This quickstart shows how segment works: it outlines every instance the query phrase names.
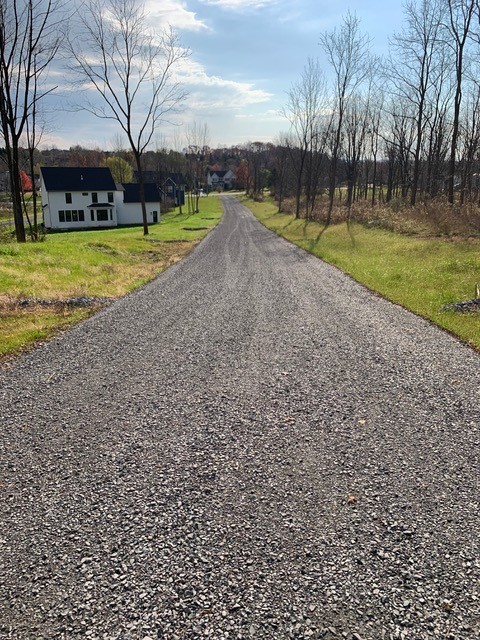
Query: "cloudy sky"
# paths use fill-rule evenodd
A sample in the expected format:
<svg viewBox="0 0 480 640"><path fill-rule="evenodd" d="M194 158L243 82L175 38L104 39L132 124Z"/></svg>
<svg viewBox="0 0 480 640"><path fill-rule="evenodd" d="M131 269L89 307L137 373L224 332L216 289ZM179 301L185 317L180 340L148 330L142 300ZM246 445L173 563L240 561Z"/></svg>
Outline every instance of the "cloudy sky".
<svg viewBox="0 0 480 640"><path fill-rule="evenodd" d="M362 30L371 36L373 52L385 53L390 35L400 28L403 15L402 0L351 0L344 2L328 0L147 0L146 7L151 23L159 26L170 24L178 31L182 44L192 51L183 73L189 94L175 129L167 124L159 130L156 143L162 146L181 147L184 129L192 122L208 126L211 146L228 146L256 140L271 141L287 129L286 121L278 114L286 101L286 93L302 72L308 58L318 58L323 61L319 40L320 34L340 25L347 10L360 17ZM85 112L70 113L62 110L63 97L59 95L43 145L64 148L79 144L89 147L111 148L119 132L118 125L95 118Z"/></svg>

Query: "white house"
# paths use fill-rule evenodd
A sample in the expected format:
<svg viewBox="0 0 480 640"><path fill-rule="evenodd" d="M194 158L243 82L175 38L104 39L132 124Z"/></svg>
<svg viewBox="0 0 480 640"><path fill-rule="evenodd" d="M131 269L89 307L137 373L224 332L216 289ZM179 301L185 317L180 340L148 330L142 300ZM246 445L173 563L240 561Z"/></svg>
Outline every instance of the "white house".
<svg viewBox="0 0 480 640"><path fill-rule="evenodd" d="M236 177L234 173L230 170L224 171L219 171L209 170L207 174L207 184L210 189L227 189L231 188L232 184Z"/></svg>
<svg viewBox="0 0 480 640"><path fill-rule="evenodd" d="M41 167L41 193L44 224L47 229L69 229L114 227L120 224L142 224L142 215L138 184L128 184L117 186L108 167ZM147 219L149 223L159 222L160 216L160 195L156 186L148 183L145 187L147 206Z"/></svg>
<svg viewBox="0 0 480 640"><path fill-rule="evenodd" d="M118 225L142 224L142 216L140 196L140 185L137 183L122 183L116 194L117 213ZM144 191L148 223L157 223L160 219L160 194L156 183L144 183Z"/></svg>
<svg viewBox="0 0 480 640"><path fill-rule="evenodd" d="M69 229L91 227L110 227L117 226L117 213L115 201L116 184L108 167L93 168L59 167L41 167L41 193L44 224L46 228L55 229Z"/></svg>

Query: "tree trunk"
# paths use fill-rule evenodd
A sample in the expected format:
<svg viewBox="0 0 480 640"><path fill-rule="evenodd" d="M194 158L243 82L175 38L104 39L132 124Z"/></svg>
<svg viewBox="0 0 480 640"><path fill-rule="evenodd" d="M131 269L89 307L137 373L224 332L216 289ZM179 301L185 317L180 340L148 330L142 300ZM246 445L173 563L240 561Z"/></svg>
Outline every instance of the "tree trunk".
<svg viewBox="0 0 480 640"><path fill-rule="evenodd" d="M21 190L19 156L19 150L17 141L14 141L9 151L7 149L7 158L10 150L9 166L13 212L14 216L16 240L20 243L26 243L26 237L23 213L23 206L21 193Z"/></svg>
<svg viewBox="0 0 480 640"><path fill-rule="evenodd" d="M147 217L145 197L144 179L142 166L141 165L141 155L133 149L132 145L132 149L134 152L135 159L139 184L139 192L142 211L143 234L148 236L149 232L148 221Z"/></svg>
<svg viewBox="0 0 480 640"><path fill-rule="evenodd" d="M377 155L378 154L374 153L373 160L373 165L372 186L372 195L371 204L372 208L375 207L376 201L377 176Z"/></svg>

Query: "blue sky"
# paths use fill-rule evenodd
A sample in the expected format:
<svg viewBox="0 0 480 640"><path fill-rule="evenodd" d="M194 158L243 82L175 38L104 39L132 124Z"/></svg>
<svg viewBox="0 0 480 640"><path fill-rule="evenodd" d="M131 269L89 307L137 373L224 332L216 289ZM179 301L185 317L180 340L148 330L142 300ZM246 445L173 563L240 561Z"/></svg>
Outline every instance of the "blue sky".
<svg viewBox="0 0 480 640"><path fill-rule="evenodd" d="M286 102L286 92L299 77L308 58L323 59L319 39L320 34L340 25L347 10L360 17L362 30L372 38L372 52L386 53L389 36L400 29L403 15L402 0L352 0L345 2L320 0L147 0L146 6L151 24L158 25L172 24L179 33L183 45L191 50L191 55L181 72L189 93L182 113L176 117L178 126L165 125L158 132L156 145L182 148L185 129L192 122L208 126L211 146L229 146L257 140L272 141L287 128L286 121L278 114ZM55 145L62 149L78 144L90 147L111 148L119 131L118 125L96 119L85 112L69 113L56 109L43 142L44 146Z"/></svg>

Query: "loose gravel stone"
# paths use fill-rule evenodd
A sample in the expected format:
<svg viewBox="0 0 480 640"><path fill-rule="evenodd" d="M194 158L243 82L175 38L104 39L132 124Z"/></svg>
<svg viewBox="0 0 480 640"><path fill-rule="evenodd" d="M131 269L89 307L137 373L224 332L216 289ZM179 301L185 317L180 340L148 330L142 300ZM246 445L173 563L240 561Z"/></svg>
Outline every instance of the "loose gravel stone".
<svg viewBox="0 0 480 640"><path fill-rule="evenodd" d="M232 197L224 197L225 218L191 255L141 290L109 306L80 325L10 363L0 371L0 638L31 640L91 638L98 640L300 638L359 640L434 639L471 640L480 637L479 548L479 355L430 324L375 296L343 274L266 231Z"/></svg>

